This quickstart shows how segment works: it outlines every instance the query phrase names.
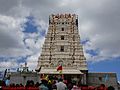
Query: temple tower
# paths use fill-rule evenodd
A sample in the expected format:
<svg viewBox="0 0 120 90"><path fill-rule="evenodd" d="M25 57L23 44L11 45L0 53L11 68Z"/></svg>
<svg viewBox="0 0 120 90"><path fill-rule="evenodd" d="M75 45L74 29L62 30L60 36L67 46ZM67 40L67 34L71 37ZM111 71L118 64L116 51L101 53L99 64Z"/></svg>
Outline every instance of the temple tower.
<svg viewBox="0 0 120 90"><path fill-rule="evenodd" d="M49 26L47 34L45 38L45 41L43 45L41 54L38 59L38 64L36 70L40 70L40 73L45 73L52 74L57 73L53 71L55 71L57 66L60 65L64 66L63 67L63 74L67 74L71 73L75 74L83 73L83 74L87 72L87 68L86 59L83 52L83 48L81 44L80 43L80 38L78 28L78 16L75 14L61 14L53 15L53 14L49 16Z"/></svg>

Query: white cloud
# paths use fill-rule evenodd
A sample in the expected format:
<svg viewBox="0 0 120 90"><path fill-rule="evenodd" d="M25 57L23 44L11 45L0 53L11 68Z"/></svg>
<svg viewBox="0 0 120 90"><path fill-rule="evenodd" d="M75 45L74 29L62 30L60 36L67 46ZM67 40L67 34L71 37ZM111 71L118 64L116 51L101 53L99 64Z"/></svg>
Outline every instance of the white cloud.
<svg viewBox="0 0 120 90"><path fill-rule="evenodd" d="M26 42L27 46L28 44L30 49L33 53L32 55L31 53L31 56L27 58L26 63L27 61L27 64L30 69L31 70L35 70L35 69L37 66L38 61L37 63L38 59L38 56L39 58L42 48L42 46L44 42L45 38L43 36L42 38L38 38L38 39L35 44L35 40L33 39L28 39Z"/></svg>
<svg viewBox="0 0 120 90"><path fill-rule="evenodd" d="M2 71L6 69L11 69L16 68L17 71L18 64L15 59L10 59L6 61L1 61L0 64L0 71Z"/></svg>
<svg viewBox="0 0 120 90"><path fill-rule="evenodd" d="M25 21L25 20L20 18L16 19L16 18L10 16L0 15L0 24L1 22L0 27L0 43L1 41L0 46L0 50L3 52L0 52L0 56L16 56L14 57L19 56L21 56L26 55L31 53L30 51L26 49L23 42L24 34L23 32L22 34L21 28L22 30L21 23L24 23Z"/></svg>
<svg viewBox="0 0 120 90"><path fill-rule="evenodd" d="M38 58L40 54L39 52L35 54L29 57L28 57L27 61L27 65L29 68L29 70L35 70L35 69L37 66L38 61L37 63L38 59Z"/></svg>

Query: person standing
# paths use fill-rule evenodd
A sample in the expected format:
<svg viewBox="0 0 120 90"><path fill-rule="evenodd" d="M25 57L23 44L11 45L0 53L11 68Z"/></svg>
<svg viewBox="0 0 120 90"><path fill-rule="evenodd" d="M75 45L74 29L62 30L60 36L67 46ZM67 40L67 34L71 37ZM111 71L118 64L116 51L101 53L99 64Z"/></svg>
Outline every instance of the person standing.
<svg viewBox="0 0 120 90"><path fill-rule="evenodd" d="M61 78L59 78L58 81L58 83L56 83L57 90L67 90L67 88L66 84L63 83L63 79Z"/></svg>
<svg viewBox="0 0 120 90"><path fill-rule="evenodd" d="M48 83L46 80L42 80L42 82L39 87L39 90L49 90L47 86L47 82Z"/></svg>

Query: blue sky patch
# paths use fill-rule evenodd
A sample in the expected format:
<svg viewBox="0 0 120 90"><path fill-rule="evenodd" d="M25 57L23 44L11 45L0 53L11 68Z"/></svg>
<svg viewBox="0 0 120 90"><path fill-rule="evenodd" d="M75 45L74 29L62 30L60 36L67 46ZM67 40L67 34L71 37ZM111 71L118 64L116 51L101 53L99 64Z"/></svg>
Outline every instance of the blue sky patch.
<svg viewBox="0 0 120 90"><path fill-rule="evenodd" d="M18 60L17 58L17 63L22 63L26 62L26 61L29 56L30 55L22 57L21 56Z"/></svg>
<svg viewBox="0 0 120 90"><path fill-rule="evenodd" d="M89 39L84 39L86 40L81 40L81 42L80 43L84 45L88 42L89 42Z"/></svg>
<svg viewBox="0 0 120 90"><path fill-rule="evenodd" d="M2 62L6 61L6 62L13 59L16 59L18 57L0 57L0 61Z"/></svg>
<svg viewBox="0 0 120 90"><path fill-rule="evenodd" d="M37 33L38 31L37 25L35 25L34 17L30 16L27 16L29 17L25 17L27 18L27 22L25 24L24 31L22 32L27 33Z"/></svg>
<svg viewBox="0 0 120 90"><path fill-rule="evenodd" d="M45 30L41 30L40 35L41 36L43 36L41 37L45 36L46 32Z"/></svg>
<svg viewBox="0 0 120 90"><path fill-rule="evenodd" d="M86 54L87 53L91 55L91 57L97 56L99 53L99 49L94 50L92 49L88 50L86 50Z"/></svg>
<svg viewBox="0 0 120 90"><path fill-rule="evenodd" d="M6 62L11 60L15 60L17 63L21 63L26 62L27 58L31 56L29 55L25 56L15 57L0 57L0 61L2 62Z"/></svg>

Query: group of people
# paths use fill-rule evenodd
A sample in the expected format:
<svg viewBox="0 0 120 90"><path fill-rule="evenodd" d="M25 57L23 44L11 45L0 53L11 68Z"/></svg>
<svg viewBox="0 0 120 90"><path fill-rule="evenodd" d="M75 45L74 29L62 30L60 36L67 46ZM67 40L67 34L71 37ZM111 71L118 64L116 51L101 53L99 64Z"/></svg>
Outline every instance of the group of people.
<svg viewBox="0 0 120 90"><path fill-rule="evenodd" d="M103 84L101 84L101 85L96 87L92 86L84 85L79 85L74 79L71 83L67 84L66 81L65 83L61 77L60 79L59 77L58 82L55 82L51 84L45 80L44 82L44 79L39 87L40 90L114 90L116 89L112 86L107 87Z"/></svg>
<svg viewBox="0 0 120 90"><path fill-rule="evenodd" d="M58 81L53 80L52 82L50 81L42 80L42 82L39 87L40 90L68 90L67 87L68 86L64 83L62 78L59 78Z"/></svg>
<svg viewBox="0 0 120 90"><path fill-rule="evenodd" d="M49 79L43 78L42 79L40 83L39 82L35 83L34 82L33 80L29 80L27 81L25 86L21 84L18 84L14 85L16 84L11 84L8 86L7 87L3 81L3 87L13 88L17 88L15 89L14 90L20 89L18 90L115 90L115 88L111 86L107 87L103 84L99 85L101 86L95 87L86 85L82 85L78 82L74 80L71 80L71 82L67 82L65 79L64 81L62 77L55 78L57 77L52 78L50 76ZM8 90L10 89L6 89L4 88L1 90ZM10 90L12 90L11 88Z"/></svg>

